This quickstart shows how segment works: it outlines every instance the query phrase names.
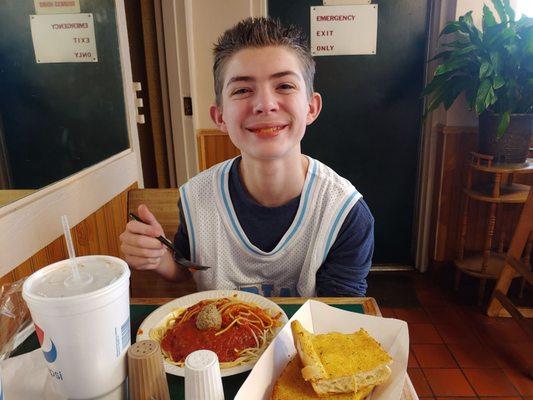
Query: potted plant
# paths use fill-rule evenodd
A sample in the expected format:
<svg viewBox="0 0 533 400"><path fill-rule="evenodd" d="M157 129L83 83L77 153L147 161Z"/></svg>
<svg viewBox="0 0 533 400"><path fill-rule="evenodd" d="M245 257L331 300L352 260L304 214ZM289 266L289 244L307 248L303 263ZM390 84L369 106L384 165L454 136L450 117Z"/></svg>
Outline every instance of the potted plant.
<svg viewBox="0 0 533 400"><path fill-rule="evenodd" d="M484 4L481 30L474 25L471 11L446 25L440 35L452 39L441 45L442 49L432 60L441 60L430 83L425 88L421 95L430 97L425 115L442 104L448 110L460 94L464 93L470 109L474 110L479 119L479 152L494 155L497 163L523 163L527 157L529 145L533 129L533 18L522 17L518 22L508 0L491 0L499 19L499 23L492 11Z"/></svg>

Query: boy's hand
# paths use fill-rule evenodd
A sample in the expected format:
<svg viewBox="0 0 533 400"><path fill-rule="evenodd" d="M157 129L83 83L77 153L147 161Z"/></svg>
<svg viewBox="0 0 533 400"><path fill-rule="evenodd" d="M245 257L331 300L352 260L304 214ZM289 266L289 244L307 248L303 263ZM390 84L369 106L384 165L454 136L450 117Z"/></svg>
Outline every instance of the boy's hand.
<svg viewBox="0 0 533 400"><path fill-rule="evenodd" d="M161 226L155 217L144 204L138 207L138 215L147 224L136 221L129 221L124 232L119 236L121 243L120 249L124 254L124 259L132 268L140 270L151 270L158 269L165 254L168 254L164 246L156 237L165 235Z"/></svg>

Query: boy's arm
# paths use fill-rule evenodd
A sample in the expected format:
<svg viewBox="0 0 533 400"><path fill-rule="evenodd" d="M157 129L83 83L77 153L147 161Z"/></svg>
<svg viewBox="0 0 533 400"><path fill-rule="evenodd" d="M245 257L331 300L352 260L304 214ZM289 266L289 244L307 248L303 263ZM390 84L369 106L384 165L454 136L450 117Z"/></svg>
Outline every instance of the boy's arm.
<svg viewBox="0 0 533 400"><path fill-rule="evenodd" d="M340 230L336 240L331 248L325 261L316 274L316 285L317 295L322 297L345 296L354 296L361 297L365 296L367 287L366 278L371 266L374 247L374 219L364 200L360 199L354 206L346 218Z"/></svg>

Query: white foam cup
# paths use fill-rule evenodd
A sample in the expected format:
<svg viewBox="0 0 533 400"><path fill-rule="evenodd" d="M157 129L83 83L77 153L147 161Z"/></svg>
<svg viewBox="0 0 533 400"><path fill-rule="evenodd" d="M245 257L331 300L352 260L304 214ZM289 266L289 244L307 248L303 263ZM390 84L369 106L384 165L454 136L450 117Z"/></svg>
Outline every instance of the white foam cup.
<svg viewBox="0 0 533 400"><path fill-rule="evenodd" d="M23 285L23 297L28 305L49 371L57 391L70 399L90 399L105 395L115 390L123 384L127 375L126 354L130 341L129 298L129 281L130 273L127 263L119 258L108 256L85 256L74 259L82 270L101 271L106 278L101 280L95 279L91 286L77 288L67 287L62 291L62 282L72 268L68 259L44 267L27 278Z"/></svg>

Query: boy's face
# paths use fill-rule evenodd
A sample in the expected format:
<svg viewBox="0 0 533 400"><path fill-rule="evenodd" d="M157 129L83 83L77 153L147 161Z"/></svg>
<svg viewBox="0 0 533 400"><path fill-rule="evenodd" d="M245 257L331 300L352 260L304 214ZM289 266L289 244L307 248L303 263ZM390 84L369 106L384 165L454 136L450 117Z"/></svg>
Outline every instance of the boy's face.
<svg viewBox="0 0 533 400"><path fill-rule="evenodd" d="M265 160L276 159L300 154L300 142L305 132L306 127L316 119L321 109L321 99L319 93L314 93L309 100L299 60L290 49L278 47L249 48L241 50L231 57L225 67L222 94L222 107L211 106L211 117L221 130L228 133L233 143L240 149L244 156Z"/></svg>

